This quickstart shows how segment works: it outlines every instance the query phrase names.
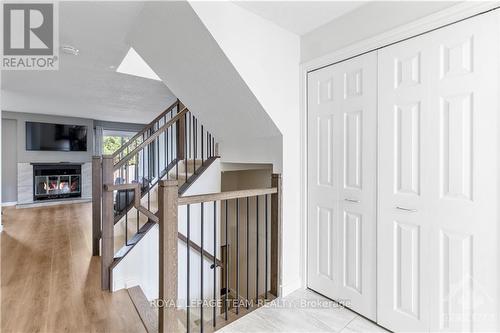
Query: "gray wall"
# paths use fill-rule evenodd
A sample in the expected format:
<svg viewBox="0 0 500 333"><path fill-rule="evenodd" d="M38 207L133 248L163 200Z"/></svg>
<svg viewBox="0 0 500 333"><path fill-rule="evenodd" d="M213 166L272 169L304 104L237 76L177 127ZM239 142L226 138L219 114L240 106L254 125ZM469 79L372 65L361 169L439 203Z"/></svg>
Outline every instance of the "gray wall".
<svg viewBox="0 0 500 333"><path fill-rule="evenodd" d="M17 126L17 121L9 119L2 119L2 154L1 166L2 170L1 174L2 180L2 203L11 202L17 202Z"/></svg>
<svg viewBox="0 0 500 333"><path fill-rule="evenodd" d="M17 190L18 186L17 181L17 177L18 163L45 162L71 162L80 163L91 162L92 158L94 142L94 127L98 125L108 129L139 131L146 125L142 124L125 123L102 121L95 121L91 119L16 112L2 111L1 115L2 121L2 203L7 202L14 202L18 200ZM28 121L61 124L83 125L88 127L87 144L87 152L82 152L32 151L26 151L26 142L25 123Z"/></svg>
<svg viewBox="0 0 500 333"><path fill-rule="evenodd" d="M2 111L2 120L8 119L17 120L17 163L30 162L76 162L81 163L86 162L90 162L92 158L93 144L93 120L89 119L69 117L53 116L49 115ZM26 143L25 125L26 121L53 123L56 124L61 124L84 125L88 127L87 142L87 152L67 152L45 151L26 151Z"/></svg>
<svg viewBox="0 0 500 333"><path fill-rule="evenodd" d="M370 2L347 14L308 33L301 37L301 62L305 62L338 50L349 45L385 32L429 15L457 4L460 2L442 1L375 1Z"/></svg>

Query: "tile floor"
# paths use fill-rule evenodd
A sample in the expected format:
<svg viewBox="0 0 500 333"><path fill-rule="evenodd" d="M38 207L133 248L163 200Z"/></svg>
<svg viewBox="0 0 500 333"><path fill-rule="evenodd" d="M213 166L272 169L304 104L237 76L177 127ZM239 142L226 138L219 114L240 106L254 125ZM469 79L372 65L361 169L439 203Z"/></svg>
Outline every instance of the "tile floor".
<svg viewBox="0 0 500 333"><path fill-rule="evenodd" d="M370 332L388 332L368 320L345 308L340 307L337 303L330 301L322 296L310 290L299 290L281 300L277 300L264 307L258 309L221 329L217 332L229 333L227 332L239 332L243 333L250 332L337 332L347 333Z"/></svg>

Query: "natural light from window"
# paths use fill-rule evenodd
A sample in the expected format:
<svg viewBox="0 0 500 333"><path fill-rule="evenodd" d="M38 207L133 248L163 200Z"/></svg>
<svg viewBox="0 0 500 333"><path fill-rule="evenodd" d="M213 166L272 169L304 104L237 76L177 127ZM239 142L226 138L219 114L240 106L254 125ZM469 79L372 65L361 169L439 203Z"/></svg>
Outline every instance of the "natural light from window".
<svg viewBox="0 0 500 333"><path fill-rule="evenodd" d="M162 81L157 75L138 53L131 47L117 69L116 72L155 80Z"/></svg>

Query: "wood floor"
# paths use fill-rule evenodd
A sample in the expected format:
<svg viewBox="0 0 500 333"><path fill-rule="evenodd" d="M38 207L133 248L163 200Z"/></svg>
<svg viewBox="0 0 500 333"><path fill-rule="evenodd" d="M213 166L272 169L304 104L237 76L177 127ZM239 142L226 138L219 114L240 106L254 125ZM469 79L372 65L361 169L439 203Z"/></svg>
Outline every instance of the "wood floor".
<svg viewBox="0 0 500 333"><path fill-rule="evenodd" d="M126 290L112 293L100 291L100 258L91 256L91 203L83 203L48 207L23 209L7 208L3 210L4 230L1 234L1 333L46 332L146 332Z"/></svg>

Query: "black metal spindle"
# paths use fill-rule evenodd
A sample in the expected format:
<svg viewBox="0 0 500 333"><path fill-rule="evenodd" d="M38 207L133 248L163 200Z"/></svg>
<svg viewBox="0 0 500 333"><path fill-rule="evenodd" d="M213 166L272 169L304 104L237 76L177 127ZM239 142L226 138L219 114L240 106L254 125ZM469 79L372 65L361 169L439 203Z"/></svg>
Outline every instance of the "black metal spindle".
<svg viewBox="0 0 500 333"><path fill-rule="evenodd" d="M249 227L250 222L249 221L249 197L246 197L246 307L248 310L249 306L249 236L250 232Z"/></svg>
<svg viewBox="0 0 500 333"><path fill-rule="evenodd" d="M129 190L125 190L125 203L124 207L125 211L125 246L128 246L128 212L129 194ZM128 176L129 171L128 169L129 161L127 161L125 165L125 179L124 184L128 183L129 175Z"/></svg>
<svg viewBox="0 0 500 333"><path fill-rule="evenodd" d="M190 206L188 203L187 208L187 230L186 235L187 241L186 240L187 269L187 280L186 287L187 285L186 294L186 328L187 332L190 332Z"/></svg>
<svg viewBox="0 0 500 333"><path fill-rule="evenodd" d="M162 171L164 170L166 171L168 164L167 158L168 154L168 139L167 137L169 128L166 128L166 129L163 134L164 144L164 167ZM164 125L167 123L166 116L165 114L164 119Z"/></svg>
<svg viewBox="0 0 500 333"><path fill-rule="evenodd" d="M204 250L203 251L204 245L204 204L205 203L201 202L201 220L200 225L201 229L200 234L200 245L201 249L200 258L200 285L201 283L200 290L200 332L203 332L203 286L203 272L204 260L203 256Z"/></svg>
<svg viewBox="0 0 500 333"><path fill-rule="evenodd" d="M204 138L203 134L204 128L203 130L203 125L201 125L201 154L202 166L204 162L204 149L203 136Z"/></svg>
<svg viewBox="0 0 500 333"><path fill-rule="evenodd" d="M210 145L209 134L207 130L206 137L206 145L207 159L211 157L210 154Z"/></svg>
<svg viewBox="0 0 500 333"><path fill-rule="evenodd" d="M189 131L189 157L193 156L192 155L192 116L190 112L189 113Z"/></svg>
<svg viewBox="0 0 500 333"><path fill-rule="evenodd" d="M145 186L145 153L145 149L144 147L141 151L142 155L142 162L141 160L142 166L141 184L141 193L142 195L142 190ZM144 142L144 133L142 136Z"/></svg>
<svg viewBox="0 0 500 333"><path fill-rule="evenodd" d="M139 172L139 159L140 153L137 153L135 156L135 164L134 168L135 172L135 178L138 184L140 184L139 179L140 179ZM138 233L140 228L139 221L139 212L140 211L136 210L136 233ZM136 195L135 192L134 195ZM140 196L140 193L139 194Z"/></svg>
<svg viewBox="0 0 500 333"><path fill-rule="evenodd" d="M196 152L197 144L197 122L195 117L193 115L192 125L193 123L193 131L192 135L193 145L193 174L196 174L196 156L197 150Z"/></svg>
<svg viewBox="0 0 500 333"><path fill-rule="evenodd" d="M187 164L188 160L188 141L187 143L188 135L188 130L187 132L188 126L185 126L184 134L185 138L184 143L185 141L185 149L184 153L185 161L185 182L187 182L187 180L188 170L187 172L188 166ZM184 124L188 125L187 124L187 113L185 113L185 120Z"/></svg>
<svg viewBox="0 0 500 333"><path fill-rule="evenodd" d="M157 183L159 182L160 178L160 137L158 136L156 141L156 145L157 151L156 149L157 157L156 155L157 163Z"/></svg>
<svg viewBox="0 0 500 333"><path fill-rule="evenodd" d="M170 161L173 161L173 137L174 125L170 126ZM173 110L171 110L170 115L170 119L174 118L173 117Z"/></svg>
<svg viewBox="0 0 500 333"><path fill-rule="evenodd" d="M228 224L228 202L229 201L225 200L225 246L225 279L226 283L225 294L225 320L227 320L228 316L228 304L229 284L229 276L228 272L229 268L229 256L228 249L229 245Z"/></svg>
<svg viewBox="0 0 500 333"><path fill-rule="evenodd" d="M137 153L135 156L135 161L134 170L135 178L138 184L142 184L139 181L140 178L139 173L139 159L140 153ZM139 223L139 212L140 211L136 210L136 233L139 233L140 226ZM134 193L134 197L136 194L137 193ZM140 196L140 193L139 194Z"/></svg>
<svg viewBox="0 0 500 333"><path fill-rule="evenodd" d="M212 136L212 156L215 156L215 140Z"/></svg>
<svg viewBox="0 0 500 333"><path fill-rule="evenodd" d="M259 198L260 197L256 196L256 299L258 302L259 294Z"/></svg>
<svg viewBox="0 0 500 333"><path fill-rule="evenodd" d="M240 305L239 300L239 276L240 272L239 261L239 200L240 199L236 198L236 272L236 299L237 301L236 314L239 314L239 309Z"/></svg>
<svg viewBox="0 0 500 333"><path fill-rule="evenodd" d="M268 295L268 196L266 193L265 198L265 276L265 298L267 301Z"/></svg>
<svg viewBox="0 0 500 333"><path fill-rule="evenodd" d="M216 240L217 230L216 207L216 201L214 201L213 204L213 257L214 255L213 264L213 295L214 303L215 304L217 297L216 288L217 272L217 244ZM213 310L213 327L217 326L216 325L216 307L214 304Z"/></svg>
<svg viewBox="0 0 500 333"><path fill-rule="evenodd" d="M151 158L150 154L151 150L151 146L149 145L147 146L148 150L147 154L148 162L148 180L147 178L148 186L147 190L148 206L148 210L151 210L150 203L151 196L150 192L151 188Z"/></svg>
<svg viewBox="0 0 500 333"><path fill-rule="evenodd" d="M207 132L207 157L211 157L211 153L210 142L211 142L210 137L210 133Z"/></svg>

